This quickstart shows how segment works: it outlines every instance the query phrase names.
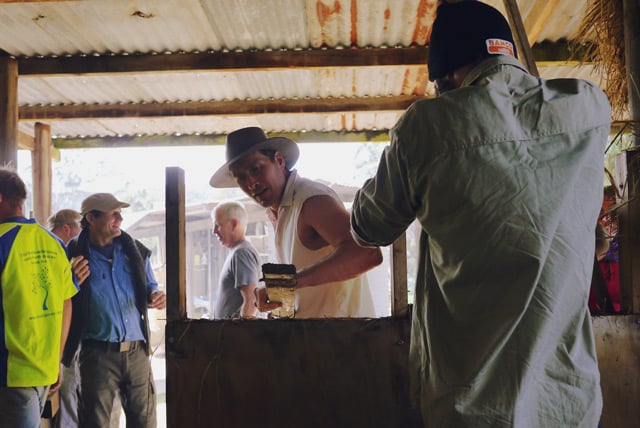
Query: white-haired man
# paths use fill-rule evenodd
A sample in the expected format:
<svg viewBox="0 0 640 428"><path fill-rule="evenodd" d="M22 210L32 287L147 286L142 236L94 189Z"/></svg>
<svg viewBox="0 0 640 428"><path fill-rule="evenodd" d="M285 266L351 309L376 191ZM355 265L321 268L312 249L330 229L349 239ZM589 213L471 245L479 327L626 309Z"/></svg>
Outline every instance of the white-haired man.
<svg viewBox="0 0 640 428"><path fill-rule="evenodd" d="M248 216L245 207L240 202L231 201L218 204L212 212L213 231L223 246L230 250L221 270L214 311L214 318L219 319L240 317L245 318L254 318L258 312L255 299L255 289L257 288L261 265L260 255L252 244L245 238Z"/></svg>
<svg viewBox="0 0 640 428"><path fill-rule="evenodd" d="M82 217L80 213L72 209L61 209L47 219L49 229L52 232L62 240L65 245L74 237L78 235L81 230L80 221Z"/></svg>

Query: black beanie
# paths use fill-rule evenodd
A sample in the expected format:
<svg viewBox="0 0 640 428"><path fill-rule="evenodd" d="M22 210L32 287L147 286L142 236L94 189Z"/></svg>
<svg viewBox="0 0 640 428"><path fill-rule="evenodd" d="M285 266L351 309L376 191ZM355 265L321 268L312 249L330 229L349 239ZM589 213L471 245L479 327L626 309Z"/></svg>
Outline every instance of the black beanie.
<svg viewBox="0 0 640 428"><path fill-rule="evenodd" d="M497 9L478 1L463 1L455 3L444 3L438 7L428 47L428 63L429 79L433 81L443 77L451 71L480 59L500 54L510 55L516 57L516 50L511 30L507 21Z"/></svg>

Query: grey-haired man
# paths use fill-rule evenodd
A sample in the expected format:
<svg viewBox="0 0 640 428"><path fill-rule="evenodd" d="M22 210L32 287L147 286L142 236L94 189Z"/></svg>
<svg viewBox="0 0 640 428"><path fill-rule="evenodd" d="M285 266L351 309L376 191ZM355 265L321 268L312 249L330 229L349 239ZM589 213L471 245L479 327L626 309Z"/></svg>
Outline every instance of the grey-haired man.
<svg viewBox="0 0 640 428"><path fill-rule="evenodd" d="M80 221L82 217L80 213L71 209L61 209L47 219L49 229L62 240L65 245L74 237L78 235L81 230Z"/></svg>

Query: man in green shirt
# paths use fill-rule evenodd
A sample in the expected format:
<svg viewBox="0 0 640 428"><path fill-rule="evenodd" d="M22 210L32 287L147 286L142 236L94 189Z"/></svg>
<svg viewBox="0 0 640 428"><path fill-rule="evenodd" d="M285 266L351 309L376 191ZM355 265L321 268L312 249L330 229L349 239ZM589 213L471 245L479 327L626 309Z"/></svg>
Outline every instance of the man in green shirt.
<svg viewBox="0 0 640 428"><path fill-rule="evenodd" d="M594 254L595 229L602 198L604 150L610 128L610 108L605 94L591 83L575 79L544 80L531 75L515 57L515 49L508 23L498 11L480 2L468 1L440 5L429 44L429 78L435 81L439 96L414 103L390 132L391 141L382 156L377 173L356 193L351 216L352 236L363 246L390 245L417 218L422 228L412 325L410 360L412 389L419 402L426 427L597 427L602 402L592 326L587 304Z"/></svg>

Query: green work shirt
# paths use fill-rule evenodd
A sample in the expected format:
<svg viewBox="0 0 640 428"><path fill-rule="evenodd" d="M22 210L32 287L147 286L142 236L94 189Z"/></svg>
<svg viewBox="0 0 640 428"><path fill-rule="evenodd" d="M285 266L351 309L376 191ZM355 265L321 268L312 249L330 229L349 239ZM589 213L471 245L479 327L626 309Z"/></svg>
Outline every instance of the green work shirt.
<svg viewBox="0 0 640 428"><path fill-rule="evenodd" d="M513 57L499 56L482 62L469 73L460 88L413 104L390 132L391 142L382 155L377 173L357 192L351 213L352 235L362 245L385 246L395 241L416 218L423 229L413 312L410 359L412 391L418 397L425 424L431 427L596 427L603 404L593 334L587 303L594 253L595 226L603 195L604 150L610 129L610 106L604 93L590 82L574 79L545 80L533 76Z"/></svg>

